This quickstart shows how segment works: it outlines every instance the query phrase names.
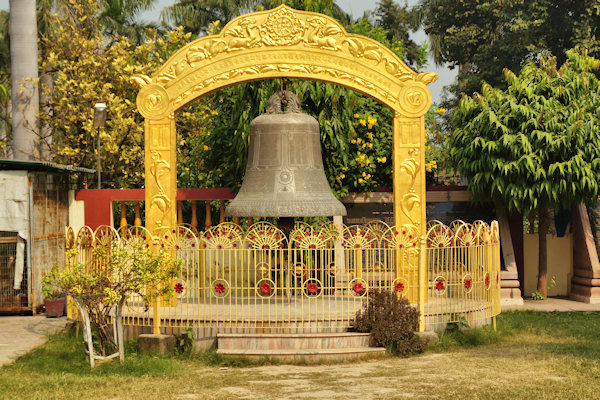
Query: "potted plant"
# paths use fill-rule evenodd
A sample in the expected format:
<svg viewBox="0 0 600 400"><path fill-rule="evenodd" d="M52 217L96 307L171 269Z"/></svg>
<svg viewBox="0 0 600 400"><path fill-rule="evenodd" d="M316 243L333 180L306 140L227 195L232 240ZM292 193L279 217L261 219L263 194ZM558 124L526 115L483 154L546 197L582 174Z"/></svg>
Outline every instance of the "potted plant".
<svg viewBox="0 0 600 400"><path fill-rule="evenodd" d="M47 318L56 317L61 317L64 311L66 298L64 292L55 284L56 280L53 275L57 272L50 269L42 278L42 291L44 298L44 305L46 316Z"/></svg>

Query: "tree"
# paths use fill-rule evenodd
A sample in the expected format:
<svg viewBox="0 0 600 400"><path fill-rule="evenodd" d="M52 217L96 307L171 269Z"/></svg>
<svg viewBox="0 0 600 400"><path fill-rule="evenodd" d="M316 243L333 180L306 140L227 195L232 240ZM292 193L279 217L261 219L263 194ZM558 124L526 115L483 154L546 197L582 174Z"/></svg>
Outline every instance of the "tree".
<svg viewBox="0 0 600 400"><path fill-rule="evenodd" d="M157 0L101 0L98 21L103 27L105 33L110 35L125 36L135 45L140 45L145 41L147 28L156 30L159 27L154 23L142 22L137 19L139 13L153 7Z"/></svg>
<svg viewBox="0 0 600 400"><path fill-rule="evenodd" d="M144 241L134 239L130 241L131 233L121 241L109 241L86 249L85 261L81 263L78 249L67 250L66 255L67 261L66 265L55 265L42 276L42 287L45 298L64 294L71 296L77 303L84 325L91 324L91 338L87 338L91 366L94 367L94 353L106 357L123 344L119 342L117 335L121 337L123 333L112 329L114 310L117 306L119 315L126 299L132 296L138 297L148 306L157 298L170 299L174 293L174 288L171 282L176 278L181 266L181 261L171 257L166 252L148 247ZM119 352L125 351L120 347Z"/></svg>
<svg viewBox="0 0 600 400"><path fill-rule="evenodd" d="M13 156L17 159L35 159L39 158L38 128L37 117L39 110L39 93L37 81L38 75L38 59L36 17L36 0L10 0L10 48L12 79L12 120Z"/></svg>
<svg viewBox="0 0 600 400"><path fill-rule="evenodd" d="M218 20L222 27L232 19L244 13L252 11L254 7L258 4L259 0L178 0L178 2L164 9L161 13L161 18L164 23L174 27L178 26L182 26L185 31L198 35L204 34L211 23Z"/></svg>
<svg viewBox="0 0 600 400"><path fill-rule="evenodd" d="M600 123L597 112L600 105L600 84L595 74L599 71L600 62L582 50L569 50L565 63L558 69L556 57L542 56L538 64L531 62L526 63L518 76L505 69L506 90L494 88L485 82L482 86L482 93L463 97L452 119L455 132L450 138L451 158L460 171L469 181L469 188L477 199L492 199L509 211L517 211L529 215L537 213L539 220L539 270L537 290L547 296L547 271L546 236L549 225L547 210L572 207L581 202L595 202L600 191L600 176L597 172L600 165Z"/></svg>
<svg viewBox="0 0 600 400"><path fill-rule="evenodd" d="M350 15L344 12L335 2L335 0L286 0L285 4L294 9L320 13L328 15L334 18L344 25L350 24L352 21ZM261 7L265 9L273 9L281 4L281 0L261 0Z"/></svg>
<svg viewBox="0 0 600 400"><path fill-rule="evenodd" d="M54 14L52 24L56 28L41 40L47 56L41 65L42 71L53 76L53 89L42 88L48 99L47 107L51 111L40 114L42 121L52 129L51 153L57 162L95 169L97 135L100 134L103 171L103 182L112 187L142 187L143 179L143 120L136 109L135 102L137 90L129 81L129 77L137 73L151 75L176 50L189 41L190 35L185 35L181 30L172 32L164 37L156 37L151 31L146 43L133 49L126 38L119 36L109 39L103 33L97 18L99 10L96 0L78 0L70 3L69 13ZM93 104L101 101L107 104L108 116L106 125L99 131L93 128Z"/></svg>
<svg viewBox="0 0 600 400"><path fill-rule="evenodd" d="M281 0L178 0L178 2L164 9L161 15L162 22L171 26L182 26L186 32L201 35L207 32L211 23L219 20L220 26L224 26L235 17L252 11L276 8L281 4ZM344 23L350 23L350 16L342 11L340 7L335 4L334 0L288 0L285 4L293 8L323 13L334 17Z"/></svg>
<svg viewBox="0 0 600 400"><path fill-rule="evenodd" d="M10 132L11 128L10 123L10 73L10 53L9 30L9 12L5 11L0 11L0 84L2 87L2 94L0 97L0 156L5 158L12 157L12 149L8 146L11 136Z"/></svg>
<svg viewBox="0 0 600 400"><path fill-rule="evenodd" d="M379 0L374 13L376 20L376 26L382 26L387 32L387 40L391 43L404 47L403 60L410 66L417 66L423 58L423 46L420 46L410 38L410 31L417 31L419 24L417 13L413 10L409 9L407 5L401 6L396 2L392 0Z"/></svg>
<svg viewBox="0 0 600 400"><path fill-rule="evenodd" d="M10 16L9 12L5 11L0 11L0 81L2 84L6 84L10 75L10 52L9 29L9 20Z"/></svg>
<svg viewBox="0 0 600 400"><path fill-rule="evenodd" d="M541 55L549 52L557 57L559 64L565 61L567 49L580 45L590 50L592 55L599 56L600 2L597 0L541 0L537 1L517 0L468 0L464 1L446 0L421 0L418 10L421 16L425 31L429 35L434 61L439 64L448 63L452 67L459 67L458 86L453 89L454 95L459 98L460 93L472 94L479 88L482 80L496 87L506 88L502 73L503 67L514 71L519 70L526 60L537 60Z"/></svg>

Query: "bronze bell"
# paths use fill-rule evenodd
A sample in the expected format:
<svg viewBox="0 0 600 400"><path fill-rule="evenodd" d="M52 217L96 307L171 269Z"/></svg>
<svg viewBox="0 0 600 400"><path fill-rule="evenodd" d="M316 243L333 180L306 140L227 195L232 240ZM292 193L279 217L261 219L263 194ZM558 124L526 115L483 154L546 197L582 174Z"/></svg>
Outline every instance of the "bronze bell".
<svg viewBox="0 0 600 400"><path fill-rule="evenodd" d="M245 176L239 192L225 210L225 216L257 217L346 216L346 208L334 195L325 176L321 153L319 125L316 119L300 111L300 101L294 93L284 90L274 94L269 98L267 112L254 119L250 125L249 152ZM282 112L282 101L287 105L287 110Z"/></svg>

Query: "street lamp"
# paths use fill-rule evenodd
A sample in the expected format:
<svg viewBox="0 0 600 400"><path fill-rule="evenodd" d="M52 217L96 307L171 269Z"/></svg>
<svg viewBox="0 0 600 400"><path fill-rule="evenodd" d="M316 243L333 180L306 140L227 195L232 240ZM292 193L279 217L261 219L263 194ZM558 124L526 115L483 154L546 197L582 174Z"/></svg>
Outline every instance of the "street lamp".
<svg viewBox="0 0 600 400"><path fill-rule="evenodd" d="M93 125L97 130L97 175L98 189L102 188L101 187L101 174L100 151L100 128L104 126L106 121L107 113L107 108L105 103L96 103L94 106L94 116Z"/></svg>

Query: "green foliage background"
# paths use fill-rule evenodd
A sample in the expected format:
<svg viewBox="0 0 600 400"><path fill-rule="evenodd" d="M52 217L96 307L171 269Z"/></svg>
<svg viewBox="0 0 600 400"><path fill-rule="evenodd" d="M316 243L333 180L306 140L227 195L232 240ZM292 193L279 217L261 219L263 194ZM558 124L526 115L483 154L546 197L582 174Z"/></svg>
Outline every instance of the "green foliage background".
<svg viewBox="0 0 600 400"><path fill-rule="evenodd" d="M449 107L456 106L462 92L470 95L479 90L482 81L506 90L507 85L502 72L504 67L517 72L525 61L535 61L541 54L555 55L560 65L566 60L566 51L576 46L581 46L589 50L591 55L600 57L600 1L596 0L461 0L420 0L418 12L425 31L430 37L432 55L435 62L439 64L447 63L452 67L458 67L458 78L456 84L450 87Z"/></svg>
<svg viewBox="0 0 600 400"><path fill-rule="evenodd" d="M590 56L583 50L569 50L566 63L559 67L555 57L543 56L538 63L530 62L523 67L519 75L505 69L507 90L500 90L484 82L481 93L463 97L453 116L454 134L450 137L451 159L469 180L469 189L480 198L492 198L509 210L527 214L545 211L546 207L551 209L570 208L582 201L595 202L600 190L600 123L598 111L600 107L600 84L595 74L600 69L600 61Z"/></svg>
<svg viewBox="0 0 600 400"><path fill-rule="evenodd" d="M302 101L303 111L316 118L320 124L323 162L330 185L336 194L341 197L351 191L358 192L374 191L380 186L392 187L391 146L392 120L393 116L391 110L374 100L349 89L322 82L294 80L289 83L289 88L297 94ZM179 149L178 160L179 186L204 187L230 187L236 189L241 185L247 161L249 126L253 118L266 111L267 99L282 86L280 79L240 84L217 92L208 97L188 106L178 114ZM361 34L379 41L391 49L401 58L405 57L408 50L402 41L390 41L388 31L382 26L374 26L364 18L346 27L349 32ZM339 10L331 7L332 1L290 3L289 6L336 15ZM411 67L419 69L427 62L426 46L417 47L411 42L414 58ZM216 33L217 27L213 26L209 33ZM268 3L269 7L280 5Z"/></svg>
<svg viewBox="0 0 600 400"><path fill-rule="evenodd" d="M187 27L164 33L151 29L144 30L145 42L137 47L134 43L141 37L137 28L131 40L115 30L115 21L123 18L116 16L107 19L107 10L94 0L61 0L70 6L46 17L44 22L56 28L44 33L41 41L44 57L41 70L53 76L53 86L42 88L48 99L40 118L52 131L51 147L54 161L95 169L97 135L100 135L104 187L142 187L144 182L143 159L143 120L135 108L136 89L127 79L137 73L151 75L179 48L193 39L199 28ZM391 186L391 111L379 103L352 90L321 82L293 80L289 87L301 98L303 110L317 119L321 127L322 151L326 174L335 193L341 197L351 191L363 192L376 190L380 186ZM183 108L176 114L178 153L178 187L240 187L247 159L249 127L251 120L265 111L268 98L280 87L280 79L240 84L214 93ZM324 13L339 18L349 32L365 35L381 42L416 69L421 69L427 59L426 48L407 39L411 13L407 9L385 1L378 10L379 20L360 19L353 23L332 0L288 1L290 7ZM250 3L257 9L277 7L281 2L265 1L259 2L209 3L225 18L232 18L247 8ZM98 132L92 125L92 106L97 101L106 102L109 111L107 125ZM202 27L202 32L215 35L228 20ZM175 6L197 5L192 0Z"/></svg>

